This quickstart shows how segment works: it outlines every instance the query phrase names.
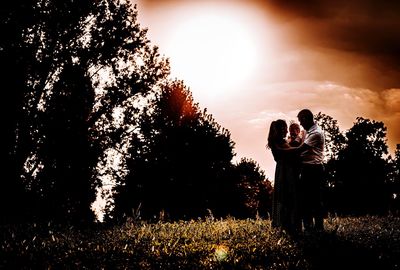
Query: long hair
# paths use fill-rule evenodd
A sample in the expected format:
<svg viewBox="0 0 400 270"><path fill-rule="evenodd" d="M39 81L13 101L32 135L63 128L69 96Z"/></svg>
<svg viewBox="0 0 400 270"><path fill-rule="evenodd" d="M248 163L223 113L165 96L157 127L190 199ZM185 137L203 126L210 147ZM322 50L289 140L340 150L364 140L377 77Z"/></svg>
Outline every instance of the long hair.
<svg viewBox="0 0 400 270"><path fill-rule="evenodd" d="M268 137L268 144L267 144L270 149L284 140L285 133L284 135L283 133L284 128L287 128L287 124L286 124L285 120L279 119L274 121L273 121L270 126Z"/></svg>

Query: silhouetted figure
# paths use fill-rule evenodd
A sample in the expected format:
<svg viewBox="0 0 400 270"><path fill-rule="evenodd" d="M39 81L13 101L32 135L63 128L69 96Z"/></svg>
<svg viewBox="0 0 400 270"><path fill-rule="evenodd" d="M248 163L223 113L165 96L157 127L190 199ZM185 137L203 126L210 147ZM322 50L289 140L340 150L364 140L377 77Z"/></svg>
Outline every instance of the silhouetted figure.
<svg viewBox="0 0 400 270"><path fill-rule="evenodd" d="M299 158L294 151L293 153L284 151L284 149L289 149L291 145L286 141L287 129L287 125L285 121L280 119L272 122L270 128L268 136L268 143L267 148L271 149L275 162L276 160L275 179L272 208L272 227L280 227L289 233L295 233L299 231L301 227L301 223L299 218L298 205L299 207L298 199L297 186L299 174L298 167L296 163Z"/></svg>
<svg viewBox="0 0 400 270"><path fill-rule="evenodd" d="M300 179L299 188L300 186L301 206L301 214L303 221L305 231L314 230L324 230L323 223L322 198L322 188L324 169L323 165L324 153L324 147L325 139L322 131L314 121L313 113L307 109L303 109L298 114L298 119L301 125L306 131L304 142L299 148L301 152L300 156L301 162Z"/></svg>

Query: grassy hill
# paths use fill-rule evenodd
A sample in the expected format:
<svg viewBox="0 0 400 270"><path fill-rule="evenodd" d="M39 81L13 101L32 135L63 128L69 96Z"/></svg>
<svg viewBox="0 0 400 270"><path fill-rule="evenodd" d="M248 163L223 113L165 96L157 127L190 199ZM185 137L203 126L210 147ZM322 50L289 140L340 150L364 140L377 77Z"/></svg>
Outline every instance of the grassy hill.
<svg viewBox="0 0 400 270"><path fill-rule="evenodd" d="M159 269L351 269L400 269L400 217L384 217L336 218L329 218L325 220L326 233L319 234L301 235L293 239L285 233L272 228L269 220L256 219L240 220L231 219L215 220L211 218L188 221L151 223L143 222L128 222L124 225L108 228L100 226L93 228L79 229L72 227L49 224L38 224L6 226L1 227L1 240L0 269Z"/></svg>

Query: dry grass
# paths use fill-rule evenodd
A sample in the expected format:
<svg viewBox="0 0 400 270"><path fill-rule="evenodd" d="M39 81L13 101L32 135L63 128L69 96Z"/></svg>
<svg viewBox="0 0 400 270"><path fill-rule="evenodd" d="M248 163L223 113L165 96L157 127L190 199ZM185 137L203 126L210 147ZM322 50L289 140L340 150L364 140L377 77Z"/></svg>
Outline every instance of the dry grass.
<svg viewBox="0 0 400 270"><path fill-rule="evenodd" d="M293 239L284 233L271 228L269 220L254 219L242 220L229 219L217 220L210 218L202 220L151 223L141 222L131 222L111 228L94 228L81 230L71 227L56 226L51 224L10 226L4 226L2 230L0 264L0 269L46 269L50 268L73 269L242 269L332 269L371 266L377 269L395 269L399 267L400 249L400 219L395 217L363 217L359 218L330 218L325 221L327 233L322 234L302 235Z"/></svg>

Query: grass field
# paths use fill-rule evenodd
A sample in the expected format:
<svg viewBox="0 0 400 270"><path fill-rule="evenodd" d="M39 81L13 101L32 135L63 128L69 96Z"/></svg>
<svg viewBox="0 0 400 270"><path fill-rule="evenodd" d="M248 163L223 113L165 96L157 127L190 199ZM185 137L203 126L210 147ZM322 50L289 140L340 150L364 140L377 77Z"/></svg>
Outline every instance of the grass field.
<svg viewBox="0 0 400 270"><path fill-rule="evenodd" d="M151 223L141 222L128 222L124 225L108 228L100 226L93 228L80 229L50 224L38 224L6 226L1 227L1 244L0 269L400 269L400 217L383 217L337 218L325 219L326 232L321 234L299 235L295 240L284 233L272 228L269 220L255 219L241 220L229 219L215 220L211 218L188 221Z"/></svg>

